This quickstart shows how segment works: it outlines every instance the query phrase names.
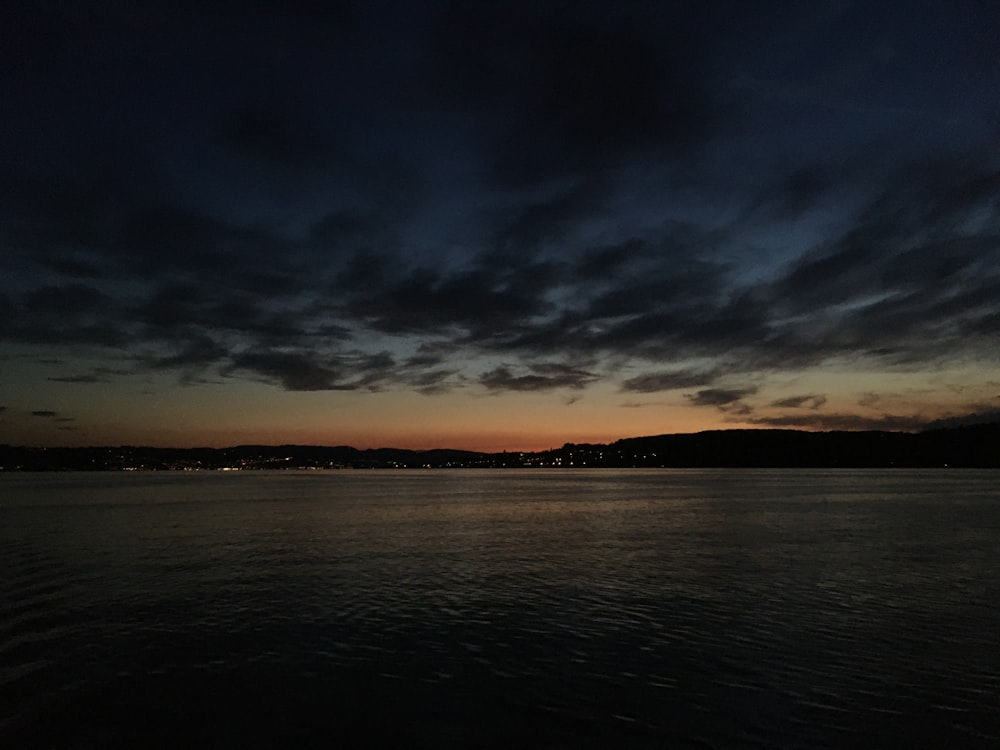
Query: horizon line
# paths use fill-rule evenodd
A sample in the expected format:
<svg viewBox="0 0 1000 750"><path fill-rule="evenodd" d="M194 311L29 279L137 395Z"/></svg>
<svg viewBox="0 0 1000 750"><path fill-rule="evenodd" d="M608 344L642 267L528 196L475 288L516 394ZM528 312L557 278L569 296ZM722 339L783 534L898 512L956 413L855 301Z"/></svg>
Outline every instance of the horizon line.
<svg viewBox="0 0 1000 750"><path fill-rule="evenodd" d="M558 446L537 450L504 449L497 451L489 451L441 446L426 448L405 448L388 445L373 446L361 448L345 443L331 444L309 443L238 443L215 447L208 445L195 445L186 447L174 445L162 446L134 443L74 445L48 445L0 443L1 447L47 450L77 450L115 448L138 448L158 450L222 450L251 447L269 448L292 447L321 448L347 448L358 451L392 450L419 453L435 451L451 451L489 455L519 453L523 454L552 452L569 445L612 445L622 441L669 437L691 436L716 433L744 433L748 432L822 434L869 434L874 433L904 435L916 435L934 431L945 431L992 424L1000 424L1000 422L983 422L935 427L932 423L916 430L862 429L809 429L789 427L741 427L712 429L689 432L664 433L621 437L605 443L567 441Z"/></svg>

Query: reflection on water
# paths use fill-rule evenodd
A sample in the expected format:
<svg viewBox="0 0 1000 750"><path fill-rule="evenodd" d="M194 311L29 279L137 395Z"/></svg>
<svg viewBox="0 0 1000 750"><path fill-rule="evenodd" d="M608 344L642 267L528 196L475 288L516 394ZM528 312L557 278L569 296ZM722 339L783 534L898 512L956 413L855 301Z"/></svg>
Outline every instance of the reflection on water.
<svg viewBox="0 0 1000 750"><path fill-rule="evenodd" d="M996 575L1000 504L995 473L968 471L598 471L0 475L0 738L6 746L329 746L362 735L373 745L407 747L531 746L546 747L993 747L1000 743L1000 590Z"/></svg>

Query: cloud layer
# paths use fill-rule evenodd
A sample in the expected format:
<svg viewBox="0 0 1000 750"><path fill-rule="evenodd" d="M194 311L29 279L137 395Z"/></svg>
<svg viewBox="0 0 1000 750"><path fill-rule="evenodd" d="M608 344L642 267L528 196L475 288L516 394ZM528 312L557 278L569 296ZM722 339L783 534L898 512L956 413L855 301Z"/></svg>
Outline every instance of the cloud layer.
<svg viewBox="0 0 1000 750"><path fill-rule="evenodd" d="M90 15L21 5L4 12L25 31L3 55L15 72L4 84L7 164L0 186L1 345L59 357L49 380L79 387L171 372L181 384L247 379L290 391L581 392L601 384L629 394L661 394L686 407L712 409L744 422L834 429L877 422L909 429L919 417L833 413L826 393L778 391L777 377L832 367L928 374L957 365L990 369L1000 354L1000 154L995 150L996 114L981 97L1000 81L964 21L924 9L895 28L845 6L834 13L792 11L769 33L758 19L721 3L683 12L640 3L629 14L592 2L570 15L532 3L430 3L385 18L349 2L320 15L262 4L201 35L195 30L216 13L185 5L156 31L113 3ZM928 22L947 23L955 38L933 49L954 73L914 83L922 72L877 57L890 41L917 56L917 28ZM844 30L859 19L875 23L870 47ZM830 50L827 58L777 44L787 39ZM269 51L266 65L249 48Z"/></svg>

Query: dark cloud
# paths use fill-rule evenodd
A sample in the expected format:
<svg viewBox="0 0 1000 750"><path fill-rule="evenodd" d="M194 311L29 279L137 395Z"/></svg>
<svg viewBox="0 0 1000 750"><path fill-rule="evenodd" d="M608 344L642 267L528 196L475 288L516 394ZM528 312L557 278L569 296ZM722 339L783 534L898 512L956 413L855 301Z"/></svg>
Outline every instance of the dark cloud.
<svg viewBox="0 0 1000 750"><path fill-rule="evenodd" d="M746 208L746 218L778 220L795 220L815 207L832 191L843 188L845 175L836 173L824 165L814 164L795 168L761 189L759 193L751 199Z"/></svg>
<svg viewBox="0 0 1000 750"><path fill-rule="evenodd" d="M918 290L929 291L938 299L952 290L952 285L997 256L994 239L999 228L995 224L984 231L979 216L994 211L1000 200L1000 178L990 158L983 154L977 162L971 154L911 163L886 176L883 189L862 211L854 225L830 245L819 248L796 263L775 290L784 302L800 309L813 309L818 305L836 304L870 295L887 296L896 291L900 295ZM991 269L988 276L996 279Z"/></svg>
<svg viewBox="0 0 1000 750"><path fill-rule="evenodd" d="M266 261L280 274L287 257L279 251L287 248L278 240L264 231L236 226L203 214L167 206L133 211L126 224L119 251L128 256L141 272L162 272L179 271L188 276L198 273L226 274L233 280L239 279L247 267Z"/></svg>
<svg viewBox="0 0 1000 750"><path fill-rule="evenodd" d="M611 21L602 6L580 3L571 14L559 14L554 7L535 4L482 2L476 3L445 3L437 23L433 57L439 90L456 108L494 114L503 124L497 129L495 175L510 185L614 165L622 158L652 149L682 150L704 142L713 125L713 109L702 87L703 77L684 30L677 27L677 19L666 20L637 7L629 22L624 14Z"/></svg>
<svg viewBox="0 0 1000 750"><path fill-rule="evenodd" d="M742 299L719 303L728 282L726 268L698 258L699 235L677 236L672 225L666 238L651 240L634 239L615 247L606 247L584 253L576 263L582 272L570 270L545 279L550 285L538 285L538 294L546 301L559 297L565 300L560 310L540 309L530 321L511 320L505 330L479 343L491 348L540 356L556 351L571 354L602 352L625 356L639 356L658 361L681 359L695 354L699 346L715 352L722 342L704 341L709 335L730 341L740 329L748 331L757 325L757 311L746 308Z"/></svg>
<svg viewBox="0 0 1000 750"><path fill-rule="evenodd" d="M167 275L205 279L225 277L227 285L256 293L275 288L276 284L290 285L293 273L300 270L296 244L258 227L246 227L151 196L141 183L134 188L126 178L90 176L83 179L57 178L12 180L1 186L6 201L0 213L4 238L22 252L23 263L57 271L73 279L101 281L146 280Z"/></svg>
<svg viewBox="0 0 1000 750"><path fill-rule="evenodd" d="M359 390L378 391L389 385L401 383L424 393L441 392L454 371L441 368L431 370L398 364L394 356L386 351L374 353L356 352L322 353L305 350L284 351L267 350L233 353L219 371L227 377L243 372L276 384L289 391Z"/></svg>
<svg viewBox="0 0 1000 750"><path fill-rule="evenodd" d="M649 148L664 143L674 147L692 142L698 133L708 127L707 111L694 89L695 78L674 61L663 59L646 36L636 32L611 32L573 26L543 30L528 54L525 91L520 92L519 108L506 139L498 166L501 177L517 180L592 167L637 149Z"/></svg>
<svg viewBox="0 0 1000 750"><path fill-rule="evenodd" d="M80 279L98 279L104 275L104 271L98 263L83 259L79 259L67 256L57 257L39 258L39 262L45 264L54 271L63 276Z"/></svg>
<svg viewBox="0 0 1000 750"><path fill-rule="evenodd" d="M46 418L55 418L59 415L57 412L49 410L35 410L31 411L31 415L35 417Z"/></svg>
<svg viewBox="0 0 1000 750"><path fill-rule="evenodd" d="M275 94L271 97L246 103L230 114L220 129L219 138L222 143L247 155L279 164L301 168L327 166L335 156L333 145L326 142L319 130L301 110L301 106L286 96Z"/></svg>
<svg viewBox="0 0 1000 750"><path fill-rule="evenodd" d="M134 320L142 324L145 337L151 340L162 340L172 348L193 352L223 354L221 348L205 341L219 338L221 333L230 338L234 333L261 344L295 345L312 336L341 338L344 333L322 326L313 327L320 321L295 310L274 309L280 305L294 305L294 298L275 294L269 299L230 289L224 282L220 285L212 281L186 281L160 287L133 309ZM176 364L186 364L181 359Z"/></svg>
<svg viewBox="0 0 1000 750"><path fill-rule="evenodd" d="M47 381L73 384L109 383L113 378L134 375L137 371L137 367L124 368L96 367L87 372L81 372L67 375L53 376L48 377ZM62 362L52 362L48 364L62 366Z"/></svg>
<svg viewBox="0 0 1000 750"><path fill-rule="evenodd" d="M683 369L670 371L649 373L628 379L622 383L621 390L626 392L647 393L707 385L711 383L718 377L717 373L702 370L690 369Z"/></svg>
<svg viewBox="0 0 1000 750"><path fill-rule="evenodd" d="M0 179L0 341L65 354L51 381L78 385L136 373L174 373L184 382L223 376L258 379L291 390L407 388L431 394L473 384L491 391L583 388L599 379L618 379L628 394L699 388L687 401L739 414L753 389L713 387L720 383L760 382L771 373L851 361L870 368L934 369L960 362L997 363L1000 318L1000 167L994 147L983 147L982 91L954 81L954 93L914 133L901 116L929 105L909 78L913 102L891 102L848 65L875 64L814 11L763 13L722 5L491 2L476 0L396 8L392 15L361 3L214 5L150 5L149 15L112 2L95 11L20 2L0 48L11 74L3 80L5 173ZM949 29L978 50L975 65L953 50L942 58L984 76L983 35L956 21ZM771 402L771 408L818 411L825 396L807 393ZM948 89L947 74L917 60L929 88Z"/></svg>
<svg viewBox="0 0 1000 750"><path fill-rule="evenodd" d="M391 375L393 381L415 389L419 394L432 395L444 393L454 387L461 386L465 379L459 367L449 366L447 358L439 354L420 353L409 357L397 365ZM391 373L385 373L388 380Z"/></svg>
<svg viewBox="0 0 1000 750"><path fill-rule="evenodd" d="M934 420L926 423L923 427L925 429L944 429L990 423L1000 423L1000 409L990 409Z"/></svg>
<svg viewBox="0 0 1000 750"><path fill-rule="evenodd" d="M164 370L185 369L193 369L197 371L223 361L229 353L228 349L207 335L194 335L188 340L180 343L179 347L168 354L151 359L148 364L151 368Z"/></svg>
<svg viewBox="0 0 1000 750"><path fill-rule="evenodd" d="M76 384L86 384L104 382L108 382L94 373L82 373L80 374L52 377L47 378L49 381Z"/></svg>
<svg viewBox="0 0 1000 750"><path fill-rule="evenodd" d="M638 259L648 257L649 253L646 243L639 239L634 237L618 243L589 250L575 268L575 276L584 282L592 282L604 280L613 277L635 265Z"/></svg>
<svg viewBox="0 0 1000 750"><path fill-rule="evenodd" d="M881 394L873 392L869 392L862 395L862 397L858 399L857 404L863 407L870 407L875 405L882 401L883 397Z"/></svg>
<svg viewBox="0 0 1000 750"><path fill-rule="evenodd" d="M451 273L434 268L418 268L403 278L381 289L356 291L357 297L347 304L349 313L373 328L390 333L423 332L474 331L480 336L504 329L548 310L551 306L538 292L537 286L543 286L550 270L546 264L539 264L533 273L526 269L495 269L477 268Z"/></svg>
<svg viewBox="0 0 1000 750"><path fill-rule="evenodd" d="M950 169L939 163L913 163L886 176L883 188L861 210L856 219L840 236L821 244L790 264L787 273L774 284L756 290L767 325L754 348L774 364L813 364L845 354L906 367L944 361L959 351L978 350L978 357L990 357L985 337L995 333L1000 285L997 237L1000 225L984 218L994 213L1000 199L995 170L989 157L978 164L967 163L964 156L956 155Z"/></svg>
<svg viewBox="0 0 1000 750"><path fill-rule="evenodd" d="M326 251L335 250L339 253L374 252L391 239L392 217L363 210L343 208L329 211L312 223L309 230L311 239Z"/></svg>
<svg viewBox="0 0 1000 750"><path fill-rule="evenodd" d="M47 285L0 302L7 310L6 324L0 331L0 338L34 344L95 344L105 346L121 346L127 339L125 328L121 323L121 311L115 299L95 287L80 283L63 285Z"/></svg>
<svg viewBox="0 0 1000 750"><path fill-rule="evenodd" d="M514 214L503 222L497 233L496 245L505 253L522 253L535 249L538 245L555 240L564 241L578 230L581 223L596 216L603 207L603 199L607 197L605 187L599 179L574 182L570 187L553 195L533 201L519 207Z"/></svg>
<svg viewBox="0 0 1000 750"><path fill-rule="evenodd" d="M581 389L598 379L594 374L575 367L555 363L529 365L525 374L516 374L509 366L501 366L482 374L478 382L492 391L542 391L560 388Z"/></svg>
<svg viewBox="0 0 1000 750"><path fill-rule="evenodd" d="M269 351L240 353L234 356L224 372L229 376L234 372L242 371L277 384L289 391L351 390L356 386L341 381L341 374L322 361L322 358L301 353L292 353Z"/></svg>
<svg viewBox="0 0 1000 750"><path fill-rule="evenodd" d="M435 367L442 364L446 361L444 357L438 354L420 353L412 356L408 357L404 363L405 367L419 368L428 367Z"/></svg>
<svg viewBox="0 0 1000 750"><path fill-rule="evenodd" d="M737 274L732 264L715 259L719 250L736 236L671 222L617 242L576 246L576 236L608 194L582 182L515 205L513 216L490 229L491 249L465 256L464 262L433 263L403 258L377 215L356 209L329 210L307 226L306 239L292 240L260 228L246 228L196 212L166 207L119 210L114 221L82 221L63 211L62 228L36 254L39 266L51 267L52 249L74 238L74 258L104 275L5 295L0 303L8 312L7 340L139 348L146 366L186 374L216 368L267 376L284 387L345 387L390 382L424 388L420 377L441 368L429 366L381 378L371 373L334 377L342 346L372 330L395 336L419 335L471 353L494 351L514 360L601 354L649 363L655 369L626 380L622 390L641 392L712 384L719 373L737 374L814 365L835 357L862 356L903 367L940 360L996 333L1000 304L996 228L986 219L998 204L996 171L986 163L963 170L900 168L843 232L792 261L775 282L760 283ZM253 351L280 351L297 358L288 369L307 376L285 378L275 369L245 367L239 357ZM702 374L662 367L694 356L718 363ZM81 217L109 213L81 202ZM920 208L908 207L892 190L912 197ZM443 375L433 387L442 389L455 380Z"/></svg>
<svg viewBox="0 0 1000 750"><path fill-rule="evenodd" d="M382 352L371 354L363 354L354 358L351 366L355 373L355 387L364 387L371 391L381 390L384 382L391 381L397 365L394 358L389 352ZM436 381L431 383L432 387Z"/></svg>
<svg viewBox="0 0 1000 750"><path fill-rule="evenodd" d="M398 380L408 386L425 395L433 395L445 393L457 385L454 380L458 374L458 370L450 369L418 371L411 373L403 372L398 375Z"/></svg>
<svg viewBox="0 0 1000 750"><path fill-rule="evenodd" d="M721 408L727 408L739 402L746 397L752 395L758 390L754 387L736 389L716 388L703 389L693 394L684 395L693 406L715 406Z"/></svg>
<svg viewBox="0 0 1000 750"><path fill-rule="evenodd" d="M202 17L207 14L211 17L217 15L223 20L231 23L234 13L244 18L247 24L265 23L265 29L273 24L286 25L290 14L296 23L301 23L325 37L331 33L342 35L355 30L363 20L364 3L359 0L331 0L327 2L317 3L310 0L260 0L248 5L238 0L220 0L206 7L204 3L185 1L181 7ZM163 3L166 13L175 12L175 3Z"/></svg>
<svg viewBox="0 0 1000 750"><path fill-rule="evenodd" d="M122 209L129 205L127 194L116 186L107 184L99 177L83 180L76 178L41 178L32 176L8 177L0 183L0 190L4 200L2 209L4 234L7 241L46 264L63 263L89 276L101 273L102 269L86 253L103 251L118 229Z"/></svg>
<svg viewBox="0 0 1000 750"><path fill-rule="evenodd" d="M806 407L814 410L819 408L826 403L827 399L825 395L819 394L811 394L784 398L771 402L770 406L780 408L801 408Z"/></svg>
<svg viewBox="0 0 1000 750"><path fill-rule="evenodd" d="M110 298L94 287L79 283L59 286L48 286L37 289L25 295L23 302L24 311L32 317L40 315L64 318L76 318L82 315L91 316L94 312L110 306Z"/></svg>
<svg viewBox="0 0 1000 750"><path fill-rule="evenodd" d="M742 421L769 427L784 428L857 431L862 430L913 431L921 429L926 423L926 419L918 415L895 415L887 414L875 417L852 414L829 414L804 413L789 416L767 417L756 417Z"/></svg>
<svg viewBox="0 0 1000 750"><path fill-rule="evenodd" d="M686 323L695 323L702 315L710 310L708 297L720 291L723 283L722 270L710 263L694 260L673 265L664 265L648 269L643 274L639 268L635 276L627 276L606 286L590 299L587 313L596 318L619 318L629 316L668 315L681 319ZM621 323L617 336L642 336L645 328L641 323L637 327L635 317Z"/></svg>

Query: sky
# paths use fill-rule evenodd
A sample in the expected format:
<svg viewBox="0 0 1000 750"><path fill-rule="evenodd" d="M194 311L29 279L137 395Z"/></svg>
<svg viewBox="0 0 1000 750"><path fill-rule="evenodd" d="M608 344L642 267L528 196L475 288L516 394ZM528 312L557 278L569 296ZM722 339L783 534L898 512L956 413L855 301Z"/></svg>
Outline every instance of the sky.
<svg viewBox="0 0 1000 750"><path fill-rule="evenodd" d="M0 16L0 444L222 446L249 442L526 451L633 436L732 428L913 429L1000 417L1000 1L659 2L384 1L76 2L13 0Z"/></svg>

